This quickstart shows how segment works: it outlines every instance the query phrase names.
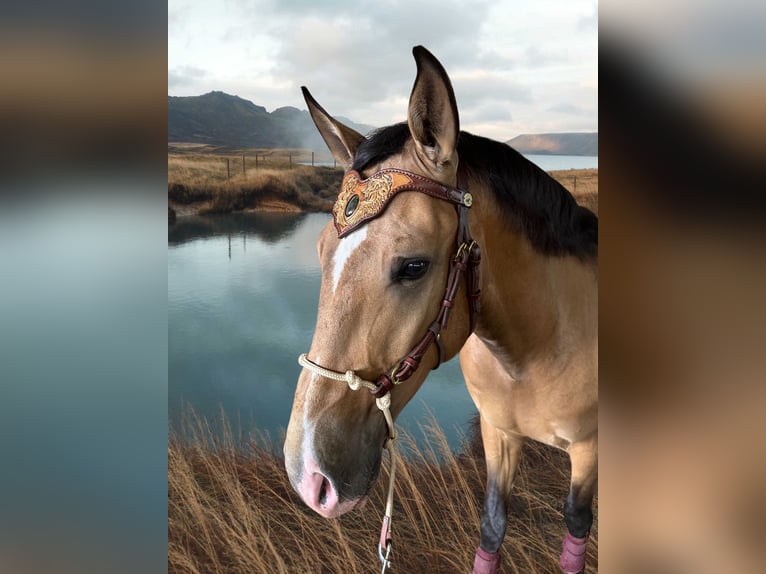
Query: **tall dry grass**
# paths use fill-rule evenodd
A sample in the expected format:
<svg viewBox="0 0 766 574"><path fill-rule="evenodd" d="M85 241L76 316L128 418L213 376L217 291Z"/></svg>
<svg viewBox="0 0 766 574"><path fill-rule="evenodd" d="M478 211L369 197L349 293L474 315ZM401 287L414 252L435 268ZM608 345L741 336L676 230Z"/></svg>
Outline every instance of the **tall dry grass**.
<svg viewBox="0 0 766 574"><path fill-rule="evenodd" d="M376 552L387 481L387 462L366 506L332 521L321 518L303 504L288 482L282 458L273 449L252 440L237 448L229 429L218 439L206 423L197 419L182 439L172 435L168 451L168 481L169 531L168 564L170 573L218 574L329 573L343 574L377 572L380 568ZM476 437L466 441L460 453L452 453L440 428L433 422L425 428L429 446L419 448L408 434L399 438L408 455L399 462L395 490L393 572L428 574L470 572L479 535L479 517L485 479L482 449ZM507 573L545 574L558 572L558 557L564 526L561 510L568 488L568 457L553 449L532 442L525 447L512 498L501 571ZM597 571L597 517L588 549L588 572Z"/></svg>
<svg viewBox="0 0 766 574"><path fill-rule="evenodd" d="M287 162L272 160L267 167L254 168L253 158L247 158L246 169L242 172L241 157L231 156L227 172L226 157L201 154L168 154L168 197L171 205L182 206L197 204L199 213L227 213L233 211L270 207L284 210L329 211L342 181L342 170L319 166L315 167L294 165L290 167Z"/></svg>
<svg viewBox="0 0 766 574"><path fill-rule="evenodd" d="M578 204L583 205L598 215L598 169L582 169L556 170L548 173L555 179L571 193L572 193Z"/></svg>

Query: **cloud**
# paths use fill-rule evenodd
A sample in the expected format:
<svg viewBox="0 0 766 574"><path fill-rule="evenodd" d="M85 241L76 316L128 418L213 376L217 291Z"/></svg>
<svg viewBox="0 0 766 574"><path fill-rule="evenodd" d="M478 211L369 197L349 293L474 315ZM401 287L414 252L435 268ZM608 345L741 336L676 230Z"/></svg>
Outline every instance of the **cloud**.
<svg viewBox="0 0 766 574"><path fill-rule="evenodd" d="M572 31L587 24L587 18L596 19L592 3L573 0L543 6L521 2L512 9L499 0L482 0L468 4L460 0L399 0L350 2L346 0L227 0L225 9L213 8L202 0L169 0L169 57L168 89L186 94L223 89L271 109L289 104L305 109L299 90L304 84L331 114L347 116L358 122L380 126L404 120L416 69L410 49L422 44L437 56L449 73L455 89L463 125L479 134L494 120L491 130L507 138L517 122L529 125L549 114L554 122L562 119L563 112L549 109L568 96L567 89L596 75L596 30L571 35Z"/></svg>
<svg viewBox="0 0 766 574"><path fill-rule="evenodd" d="M598 27L598 12L596 4L594 4L591 11L588 15L580 17L577 21L576 28L578 31L585 32L593 32L597 31Z"/></svg>
<svg viewBox="0 0 766 574"><path fill-rule="evenodd" d="M208 73L203 69L192 66L181 66L173 70L168 71L168 90L187 87L196 84L198 80L205 77Z"/></svg>
<svg viewBox="0 0 766 574"><path fill-rule="evenodd" d="M533 98L532 90L529 86L507 75L491 72L477 71L470 74L459 74L453 75L452 80L458 102L482 102L486 100L502 99L507 102L518 103L530 103Z"/></svg>
<svg viewBox="0 0 766 574"><path fill-rule="evenodd" d="M489 122L510 122L512 119L512 107L510 103L506 101L496 100L471 107L461 114L461 121L473 124L481 124Z"/></svg>
<svg viewBox="0 0 766 574"><path fill-rule="evenodd" d="M567 57L562 54L542 50L536 45L529 45L525 51L525 63L531 67L539 67L554 64L562 63L567 61Z"/></svg>
<svg viewBox="0 0 766 574"><path fill-rule="evenodd" d="M408 93L414 78L415 67L411 52L413 46L421 44L436 54L447 68L471 67L480 53L478 49L479 31L486 13L480 2L468 13L461 9L461 1L427 0L423 2L396 1L387 3L371 3L362 10L333 11L331 16L310 13L290 20L283 30L277 57L283 64L275 74L278 79L303 83L330 94L330 102L351 99L384 99L396 94ZM303 3L295 1L279 9L293 9Z"/></svg>
<svg viewBox="0 0 766 574"><path fill-rule="evenodd" d="M590 110L583 109L582 107L574 105L570 103L559 103L549 107L545 109L550 112L563 114L576 115L588 115L592 113Z"/></svg>

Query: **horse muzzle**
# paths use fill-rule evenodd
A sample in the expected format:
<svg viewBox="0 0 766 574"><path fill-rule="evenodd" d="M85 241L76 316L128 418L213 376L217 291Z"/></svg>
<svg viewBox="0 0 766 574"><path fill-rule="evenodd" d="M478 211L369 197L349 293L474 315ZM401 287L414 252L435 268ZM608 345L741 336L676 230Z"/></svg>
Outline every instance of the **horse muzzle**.
<svg viewBox="0 0 766 574"><path fill-rule="evenodd" d="M349 500L341 500L333 481L321 471L319 464L310 456L304 456L302 474L299 481L295 485L296 490L306 505L325 518L334 518L352 510L358 506L363 507L367 500L367 496L363 496Z"/></svg>

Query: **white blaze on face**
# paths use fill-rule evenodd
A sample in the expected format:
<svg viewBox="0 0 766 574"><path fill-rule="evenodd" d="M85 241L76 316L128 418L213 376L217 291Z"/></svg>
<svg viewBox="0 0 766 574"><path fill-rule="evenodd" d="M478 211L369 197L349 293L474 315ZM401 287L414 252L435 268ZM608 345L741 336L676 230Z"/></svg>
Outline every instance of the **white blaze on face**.
<svg viewBox="0 0 766 574"><path fill-rule="evenodd" d="M335 252L333 259L333 293L336 289L341 277L346 263L354 252L366 238L367 232L367 226L365 225L354 231L347 236L341 239Z"/></svg>

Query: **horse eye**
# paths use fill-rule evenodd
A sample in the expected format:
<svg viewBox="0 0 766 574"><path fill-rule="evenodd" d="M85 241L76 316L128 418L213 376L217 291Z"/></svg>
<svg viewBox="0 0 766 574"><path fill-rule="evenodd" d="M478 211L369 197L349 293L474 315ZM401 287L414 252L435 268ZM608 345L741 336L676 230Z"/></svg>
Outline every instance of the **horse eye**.
<svg viewBox="0 0 766 574"><path fill-rule="evenodd" d="M424 259L414 259L412 260L405 260L400 267L396 275L397 280L415 280L421 278L427 271L429 267L429 261Z"/></svg>

